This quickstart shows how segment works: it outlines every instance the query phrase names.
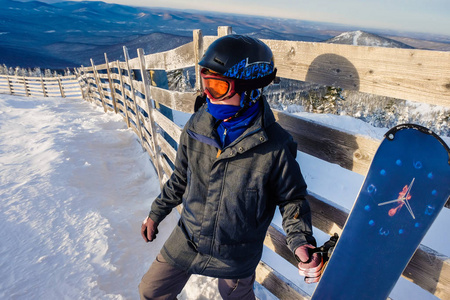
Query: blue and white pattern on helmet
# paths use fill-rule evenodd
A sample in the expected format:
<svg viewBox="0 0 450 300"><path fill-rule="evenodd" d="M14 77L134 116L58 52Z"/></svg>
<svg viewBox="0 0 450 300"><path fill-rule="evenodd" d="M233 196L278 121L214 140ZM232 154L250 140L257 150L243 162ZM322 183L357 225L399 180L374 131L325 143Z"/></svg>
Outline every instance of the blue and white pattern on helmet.
<svg viewBox="0 0 450 300"><path fill-rule="evenodd" d="M263 77L272 73L274 69L274 64L272 60L270 63L266 62L257 62L248 64L248 58L246 58L236 64L226 71L223 75L227 77L246 80L259 78Z"/></svg>

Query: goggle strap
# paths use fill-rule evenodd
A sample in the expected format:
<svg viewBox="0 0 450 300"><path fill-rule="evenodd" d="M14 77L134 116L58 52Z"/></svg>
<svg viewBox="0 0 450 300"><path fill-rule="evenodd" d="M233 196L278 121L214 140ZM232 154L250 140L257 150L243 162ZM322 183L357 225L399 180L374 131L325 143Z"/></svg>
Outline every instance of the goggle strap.
<svg viewBox="0 0 450 300"><path fill-rule="evenodd" d="M194 112L196 112L202 107L205 102L206 104L206 94L201 94L203 95L198 95L196 98L194 106Z"/></svg>

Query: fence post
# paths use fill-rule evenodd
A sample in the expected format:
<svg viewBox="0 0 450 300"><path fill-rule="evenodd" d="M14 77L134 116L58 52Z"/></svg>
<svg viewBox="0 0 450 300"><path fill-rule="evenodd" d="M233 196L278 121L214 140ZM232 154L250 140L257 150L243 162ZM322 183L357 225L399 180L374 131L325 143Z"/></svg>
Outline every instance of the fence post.
<svg viewBox="0 0 450 300"><path fill-rule="evenodd" d="M141 129L140 118L140 114L136 100L135 92L133 84L133 80L129 63L129 57L128 50L125 45L123 47L124 55L127 67L128 75L130 82L130 86L131 90L132 100L134 104L134 109L136 118L137 126L139 133L138 135L141 141L141 145L145 151L145 149L143 143L142 131Z"/></svg>
<svg viewBox="0 0 450 300"><path fill-rule="evenodd" d="M146 70L145 65L145 61L144 52L142 48L138 48L137 51L139 59L142 78L144 86L144 90L146 101L148 113L149 122L150 126L151 136L152 143L150 144L153 149L155 156L155 163L158 176L161 188L162 188L163 174L163 170L161 164L161 159L162 159L158 143L157 132L155 127L156 125L153 119L153 107L151 101L151 92L150 87L151 85L148 72Z"/></svg>
<svg viewBox="0 0 450 300"><path fill-rule="evenodd" d="M60 75L58 75L57 78L60 90L61 96L61 97L65 98L65 94L63 88L61 80Z"/></svg>
<svg viewBox="0 0 450 300"><path fill-rule="evenodd" d="M44 97L48 97L45 86L43 77L42 75L40 76L42 89L43 91L43 95Z"/></svg>
<svg viewBox="0 0 450 300"><path fill-rule="evenodd" d="M103 89L100 84L100 79L99 81L98 73L96 67L92 58L90 59L93 70L96 83L97 87L97 90L99 94L101 102L105 112L107 112L106 106L104 100L102 91Z"/></svg>
<svg viewBox="0 0 450 300"><path fill-rule="evenodd" d="M198 63L203 54L203 35L201 30L194 30L193 33L194 58L195 60L195 79L196 77L195 89L198 91L203 91L201 78L200 73L201 69L198 65Z"/></svg>
<svg viewBox="0 0 450 300"><path fill-rule="evenodd" d="M107 73L110 90L111 100L112 100L115 113L117 114L117 109L115 95L115 87L113 90L113 85L111 77L109 62L106 53L104 53L105 58L105 62L107 66Z"/></svg>
<svg viewBox="0 0 450 300"><path fill-rule="evenodd" d="M119 60L117 60L117 65L119 76L120 82L120 86L123 100L124 112L125 118L127 125L128 129L130 126L130 121L128 115L128 107L126 98L124 85L123 80L123 78L122 69L121 69Z"/></svg>
<svg viewBox="0 0 450 300"><path fill-rule="evenodd" d="M10 92L11 95L15 94L13 92L13 90L12 85L8 75L6 76L8 84L8 85Z"/></svg>
<svg viewBox="0 0 450 300"><path fill-rule="evenodd" d="M83 100L87 101L85 93L83 86L82 81L84 82L83 76L80 71L80 68L76 68L75 70L75 74L77 79L77 81L80 87L81 93L81 97L82 95ZM84 69L84 68L82 65L81 67ZM84 72L83 70L82 72Z"/></svg>
<svg viewBox="0 0 450 300"><path fill-rule="evenodd" d="M230 26L219 26L218 29L218 37L220 37L228 35L232 33L232 27Z"/></svg>
<svg viewBox="0 0 450 300"><path fill-rule="evenodd" d="M86 88L85 86L86 92L86 97L88 101L92 103L93 101L93 100L91 92L91 88L90 75L89 77L85 74L88 74L85 70L84 66L82 64L82 70L85 82Z"/></svg>
<svg viewBox="0 0 450 300"><path fill-rule="evenodd" d="M165 70L149 70L150 80L150 85L169 90L169 85L167 73ZM159 102L154 99L154 108L160 112L166 117L173 122L173 113L171 108L165 105L160 104ZM173 140L171 136L165 132L163 132L163 136L169 143L172 147L177 148L177 142Z"/></svg>
<svg viewBox="0 0 450 300"><path fill-rule="evenodd" d="M26 96L29 97L28 87L26 78L23 76L23 82Z"/></svg>

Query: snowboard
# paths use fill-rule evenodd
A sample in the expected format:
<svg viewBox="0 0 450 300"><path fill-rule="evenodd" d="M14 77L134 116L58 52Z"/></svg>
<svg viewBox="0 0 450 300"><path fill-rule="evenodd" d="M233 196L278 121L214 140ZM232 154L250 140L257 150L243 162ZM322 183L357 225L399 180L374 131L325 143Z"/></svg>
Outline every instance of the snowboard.
<svg viewBox="0 0 450 300"><path fill-rule="evenodd" d="M375 155L360 191L320 280L316 287L312 296L312 300L341 299L386 299L390 293L423 238L450 196L450 151L445 142L427 128L412 124L403 124L390 129L386 134Z"/></svg>

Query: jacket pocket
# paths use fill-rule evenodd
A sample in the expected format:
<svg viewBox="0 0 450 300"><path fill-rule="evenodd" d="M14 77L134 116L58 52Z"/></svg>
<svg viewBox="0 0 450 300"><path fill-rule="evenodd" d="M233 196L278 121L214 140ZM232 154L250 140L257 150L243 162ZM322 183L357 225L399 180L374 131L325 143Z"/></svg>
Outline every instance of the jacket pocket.
<svg viewBox="0 0 450 300"><path fill-rule="evenodd" d="M246 215L248 216L248 220L249 224L251 227L255 227L259 225L258 219L260 210L260 204L261 206L259 199L258 190L256 189L247 189L245 195L245 197L244 202L245 200Z"/></svg>
<svg viewBox="0 0 450 300"><path fill-rule="evenodd" d="M257 215L259 207L258 190L256 189L250 188L245 190L245 192L233 202L233 200L226 204L234 209L228 209L233 214L229 218L228 222L232 221L231 226L236 226L236 230L240 228L241 233L246 233L253 230L257 227Z"/></svg>

